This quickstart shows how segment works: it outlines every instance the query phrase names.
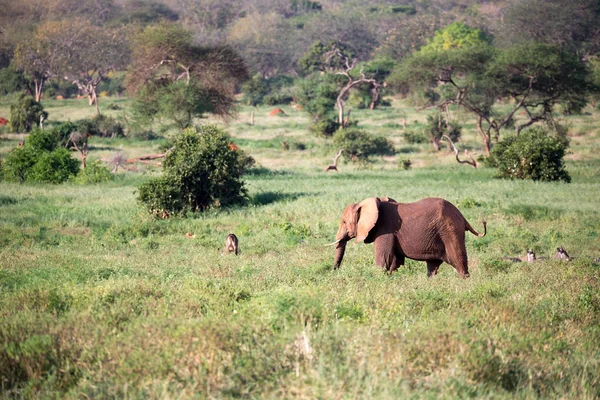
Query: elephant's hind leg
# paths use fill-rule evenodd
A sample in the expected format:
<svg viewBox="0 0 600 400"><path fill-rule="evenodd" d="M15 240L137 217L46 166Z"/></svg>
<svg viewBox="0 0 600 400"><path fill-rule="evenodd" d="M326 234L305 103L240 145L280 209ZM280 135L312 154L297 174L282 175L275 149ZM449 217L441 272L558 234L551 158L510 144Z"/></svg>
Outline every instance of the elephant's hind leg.
<svg viewBox="0 0 600 400"><path fill-rule="evenodd" d="M427 263L427 267L428 271L427 276L431 277L437 274L439 267L443 261L441 260L429 260L425 263Z"/></svg>

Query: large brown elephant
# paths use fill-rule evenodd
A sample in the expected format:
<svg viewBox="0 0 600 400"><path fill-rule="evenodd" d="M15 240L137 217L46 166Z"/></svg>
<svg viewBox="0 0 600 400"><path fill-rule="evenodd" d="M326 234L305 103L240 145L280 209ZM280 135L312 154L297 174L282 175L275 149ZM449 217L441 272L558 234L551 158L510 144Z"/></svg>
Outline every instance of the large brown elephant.
<svg viewBox="0 0 600 400"><path fill-rule="evenodd" d="M483 222L484 234L476 232L456 207L446 200L439 198L426 198L413 203L399 203L389 198L373 198L366 199L359 203L348 205L344 211L336 237L336 252L333 269L339 268L343 258L347 241L353 238L358 242L374 243L375 249L376 264L391 273L397 269L399 265L404 265L405 258L421 261L426 261L429 277L436 274L441 263L445 262L452 265L464 279L469 276L467 254L465 246L465 234L467 230L480 237L486 234L486 222Z"/></svg>

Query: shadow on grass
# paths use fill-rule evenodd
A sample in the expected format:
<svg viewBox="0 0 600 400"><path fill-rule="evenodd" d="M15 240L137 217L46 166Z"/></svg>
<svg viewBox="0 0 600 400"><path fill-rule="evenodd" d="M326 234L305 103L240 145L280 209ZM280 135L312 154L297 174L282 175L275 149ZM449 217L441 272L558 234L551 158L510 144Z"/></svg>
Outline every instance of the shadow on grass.
<svg viewBox="0 0 600 400"><path fill-rule="evenodd" d="M262 192L252 195L250 199L250 204L256 206L260 206L267 205L272 203L284 201L295 200L300 197L313 195L309 193L285 193L269 191L265 191L267 192Z"/></svg>

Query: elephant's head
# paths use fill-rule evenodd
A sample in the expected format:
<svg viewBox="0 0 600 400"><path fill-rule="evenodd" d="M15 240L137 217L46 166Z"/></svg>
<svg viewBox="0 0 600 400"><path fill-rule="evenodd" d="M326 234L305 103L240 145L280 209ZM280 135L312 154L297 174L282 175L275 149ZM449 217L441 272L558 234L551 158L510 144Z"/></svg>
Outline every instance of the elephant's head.
<svg viewBox="0 0 600 400"><path fill-rule="evenodd" d="M354 238L359 242L365 241L371 230L375 225L378 219L379 213L379 205L382 201L378 198L368 198L359 203L348 205L344 210L336 237L336 253L334 263L334 269L339 268L343 258L347 241Z"/></svg>

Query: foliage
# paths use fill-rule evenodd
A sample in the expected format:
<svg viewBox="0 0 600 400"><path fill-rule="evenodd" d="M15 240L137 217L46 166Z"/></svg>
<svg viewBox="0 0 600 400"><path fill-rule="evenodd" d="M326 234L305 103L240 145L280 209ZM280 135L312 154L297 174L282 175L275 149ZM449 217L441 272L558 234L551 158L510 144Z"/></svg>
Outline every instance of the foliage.
<svg viewBox="0 0 600 400"><path fill-rule="evenodd" d="M22 91L26 88L27 84L26 80L22 73L14 70L13 68L8 67L0 69L0 96L2 96L16 92Z"/></svg>
<svg viewBox="0 0 600 400"><path fill-rule="evenodd" d="M318 135L331 136L339 127L334 109L339 91L336 75L326 74L322 76L312 75L298 83L296 95L298 101L311 116L312 120L311 130Z"/></svg>
<svg viewBox="0 0 600 400"><path fill-rule="evenodd" d="M244 84L242 88L244 95L244 103L257 107L256 106L263 103L265 97L269 92L269 87L266 79L260 74L256 74L253 78L249 80Z"/></svg>
<svg viewBox="0 0 600 400"><path fill-rule="evenodd" d="M37 129L32 131L23 146L13 149L6 158L3 167L4 180L22 183L29 182L61 183L66 181L77 174L79 170L79 162L71 156L70 152L64 148L57 148L58 142L56 138L52 133Z"/></svg>
<svg viewBox="0 0 600 400"><path fill-rule="evenodd" d="M340 69L344 69L344 62L345 58L350 59L354 58L354 53L343 44L335 41L330 41L326 43L317 40L299 61L299 65L306 74L310 74L316 72L322 72Z"/></svg>
<svg viewBox="0 0 600 400"><path fill-rule="evenodd" d="M58 147L69 147L70 138L72 133L78 131L80 124L68 121L66 122L62 122L57 125L52 126L48 131L51 135L53 135Z"/></svg>
<svg viewBox="0 0 600 400"><path fill-rule="evenodd" d="M520 135L507 137L493 147L492 152L492 164L498 169L497 177L512 179L531 179L535 181L559 181L570 182L571 178L564 164L564 158L568 145L564 140L552 136L546 128L538 126L522 131Z"/></svg>
<svg viewBox="0 0 600 400"><path fill-rule="evenodd" d="M403 137L406 143L411 144L417 144L426 143L428 140L421 130L407 130L403 133Z"/></svg>
<svg viewBox="0 0 600 400"><path fill-rule="evenodd" d="M448 124L446 120L441 113L434 115L427 115L427 123L424 131L430 138L432 142L439 142L443 139L442 135L448 135L453 142L459 141L462 133L462 128L460 124L454 121L452 121Z"/></svg>
<svg viewBox="0 0 600 400"><path fill-rule="evenodd" d="M83 185L90 184L95 184L110 181L114 179L114 176L100 161L96 160L87 164L86 169L81 169L77 175L73 178L73 182L77 184Z"/></svg>
<svg viewBox="0 0 600 400"><path fill-rule="evenodd" d="M121 123L112 117L100 114L88 119L84 119L76 122L76 131L92 136L107 137L113 138L117 137L121 137L125 134ZM67 127L72 129L72 124Z"/></svg>
<svg viewBox="0 0 600 400"><path fill-rule="evenodd" d="M491 38L482 31L478 29L472 28L460 22L455 22L442 29L437 31L432 39L424 46L419 51L424 54L429 53L443 53L453 49L470 48L476 48L491 42Z"/></svg>
<svg viewBox="0 0 600 400"><path fill-rule="evenodd" d="M372 135L363 130L356 128L347 128L337 131L333 138L336 146L344 150L343 154L345 158L355 162L360 162L364 163L369 161L369 157L377 155L385 156L386 155L394 155L395 151L392 143L384 137Z"/></svg>
<svg viewBox="0 0 600 400"><path fill-rule="evenodd" d="M79 172L80 166L79 162L73 158L68 150L63 148L59 148L49 152L45 151L37 154L36 161L32 168L28 171L26 181L29 182L37 182L58 184L66 181L72 178Z"/></svg>
<svg viewBox="0 0 600 400"><path fill-rule="evenodd" d="M239 150L231 150L229 145L230 141L226 133L213 125L201 126L197 132L193 129L187 129L180 133L176 140L172 149L167 153L163 166L163 176L151 180L139 186L139 195L138 199L153 215L164 217L189 211L202 211L209 207L220 206L228 206L245 202L246 192L241 177L245 167Z"/></svg>
<svg viewBox="0 0 600 400"><path fill-rule="evenodd" d="M15 104L11 105L10 110L10 128L12 132L29 132L35 126L39 125L41 115L46 119L48 115L41 103L37 102L32 96L21 95Z"/></svg>

